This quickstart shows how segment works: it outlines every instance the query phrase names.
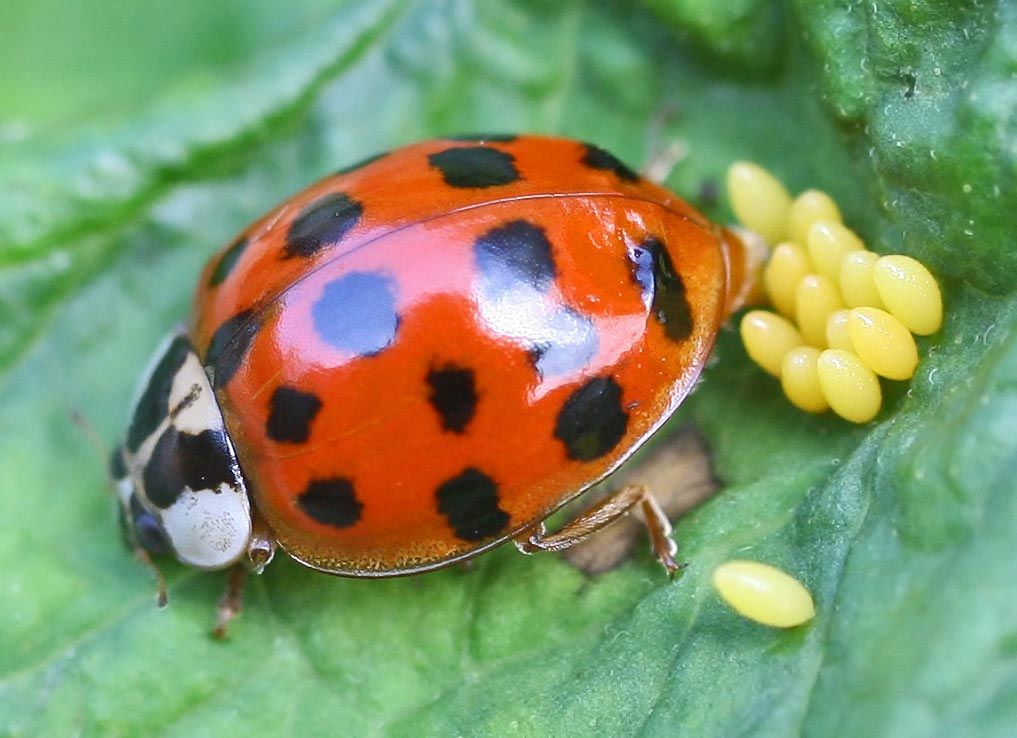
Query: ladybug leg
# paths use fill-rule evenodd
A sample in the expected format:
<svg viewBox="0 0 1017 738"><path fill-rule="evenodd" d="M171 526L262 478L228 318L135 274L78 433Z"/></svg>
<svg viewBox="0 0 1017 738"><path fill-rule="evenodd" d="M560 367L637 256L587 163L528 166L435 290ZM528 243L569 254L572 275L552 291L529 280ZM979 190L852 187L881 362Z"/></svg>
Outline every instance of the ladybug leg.
<svg viewBox="0 0 1017 738"><path fill-rule="evenodd" d="M543 522L519 535L515 540L516 547L523 553L528 554L538 551L562 551L582 541L592 534L624 516L635 506L639 504L649 533L653 552L671 577L684 566L676 562L677 545L670 536L672 529L666 516L650 493L642 485L630 485L622 488L593 507L583 512L556 532L547 533Z"/></svg>
<svg viewBox="0 0 1017 738"><path fill-rule="evenodd" d="M264 569L273 559L276 548L276 544L274 536L259 515L255 514L252 520L252 535L247 547L246 561L241 561L230 570L226 589L218 604L217 622L212 632L214 637L220 639L225 638L229 623L242 612L243 590L248 573L261 574Z"/></svg>
<svg viewBox="0 0 1017 738"><path fill-rule="evenodd" d="M217 622L212 632L214 638L221 639L226 637L228 625L242 610L242 601L243 589L248 571L246 566L239 564L230 569L226 590L218 604Z"/></svg>
<svg viewBox="0 0 1017 738"><path fill-rule="evenodd" d="M650 157L640 172L645 178L656 184L662 185L668 178L675 168L688 155L688 147L683 140L673 140L665 146L655 145L651 152Z"/></svg>
<svg viewBox="0 0 1017 738"><path fill-rule="evenodd" d="M665 106L653 114L646 130L645 145L648 156L640 172L645 178L656 184L660 185L664 183L677 166L688 154L688 145L684 141L665 135L665 129L679 116L679 112L674 106Z"/></svg>

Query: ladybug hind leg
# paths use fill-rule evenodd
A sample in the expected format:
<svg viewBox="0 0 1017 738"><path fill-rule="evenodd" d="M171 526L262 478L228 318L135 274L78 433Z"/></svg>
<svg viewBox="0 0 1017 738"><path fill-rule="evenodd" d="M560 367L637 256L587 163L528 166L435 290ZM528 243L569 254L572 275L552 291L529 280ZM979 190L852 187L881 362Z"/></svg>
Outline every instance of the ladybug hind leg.
<svg viewBox="0 0 1017 738"><path fill-rule="evenodd" d="M628 485L611 494L596 505L580 514L557 531L548 533L543 522L525 531L514 540L521 553L529 554L539 551L561 551L581 542L593 534L628 514L634 507L638 505L650 537L652 552L672 577L685 566L676 561L677 545L671 537L671 524L657 502L643 485Z"/></svg>

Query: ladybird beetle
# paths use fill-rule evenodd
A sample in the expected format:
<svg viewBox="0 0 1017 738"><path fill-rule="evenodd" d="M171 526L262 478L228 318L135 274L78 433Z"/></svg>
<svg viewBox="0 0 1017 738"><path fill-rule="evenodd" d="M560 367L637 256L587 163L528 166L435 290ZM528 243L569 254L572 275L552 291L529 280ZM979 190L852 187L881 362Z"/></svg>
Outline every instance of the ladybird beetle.
<svg viewBox="0 0 1017 738"><path fill-rule="evenodd" d="M244 571L261 571L279 546L296 561L326 573L354 577L385 577L425 572L459 562L512 539L523 552L564 549L638 505L644 513L657 559L671 572L678 568L668 521L645 488L629 485L552 534L543 527L547 516L614 470L675 411L703 369L719 326L749 293L759 261L739 235L714 225L683 200L647 180L599 147L571 140L531 136L490 136L426 141L369 159L313 184L258 220L208 263L200 277L190 327L172 334L158 351L142 383L124 441L114 454L112 469L128 535L140 557L166 553L199 570L235 569L220 608L217 634L238 610Z"/></svg>

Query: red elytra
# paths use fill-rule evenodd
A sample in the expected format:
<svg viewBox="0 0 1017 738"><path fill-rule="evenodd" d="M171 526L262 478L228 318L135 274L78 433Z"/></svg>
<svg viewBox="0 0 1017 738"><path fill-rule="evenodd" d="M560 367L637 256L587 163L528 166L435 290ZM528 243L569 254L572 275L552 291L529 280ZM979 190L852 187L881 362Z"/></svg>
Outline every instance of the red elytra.
<svg viewBox="0 0 1017 738"><path fill-rule="evenodd" d="M639 176L597 147L565 139L509 135L472 140L440 139L408 146L321 180L265 215L207 265L197 291L191 337L209 372L256 511L274 539L296 560L316 569L348 576L391 576L430 570L466 558L526 532L624 461L675 411L702 371L719 326L748 292L752 262L738 237L714 225L682 199Z"/></svg>

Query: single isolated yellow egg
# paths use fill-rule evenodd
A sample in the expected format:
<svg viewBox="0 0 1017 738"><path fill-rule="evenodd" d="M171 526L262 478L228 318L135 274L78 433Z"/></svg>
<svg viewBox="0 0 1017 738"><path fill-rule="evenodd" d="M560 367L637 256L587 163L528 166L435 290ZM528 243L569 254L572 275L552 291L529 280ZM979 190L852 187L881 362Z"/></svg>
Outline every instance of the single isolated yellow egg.
<svg viewBox="0 0 1017 738"><path fill-rule="evenodd" d="M839 222L827 220L814 223L809 230L807 238L807 245L810 258L818 273L836 281L840 279L841 263L844 256L851 252L865 249L865 245L854 233Z"/></svg>
<svg viewBox="0 0 1017 738"><path fill-rule="evenodd" d="M853 352L855 351L848 329L849 311L845 309L841 309L830 313L827 320L826 333L826 342L828 347L834 349L841 349Z"/></svg>
<svg viewBox="0 0 1017 738"><path fill-rule="evenodd" d="M833 312L844 308L839 292L834 282L826 276L813 274L805 277L800 283L796 291L796 313L798 326L805 341L811 345L822 348L826 346L826 328L828 316Z"/></svg>
<svg viewBox="0 0 1017 738"><path fill-rule="evenodd" d="M878 378L854 353L839 349L829 349L821 353L817 367L821 388L832 410L842 418L857 423L864 423L874 418L880 409L882 398Z"/></svg>
<svg viewBox="0 0 1017 738"><path fill-rule="evenodd" d="M901 321L912 332L918 335L929 335L938 331L942 323L942 297L936 280L924 265L912 258L901 255L892 255L880 258L874 269L874 281L885 308Z"/></svg>
<svg viewBox="0 0 1017 738"><path fill-rule="evenodd" d="M788 628L803 624L815 616L815 606L810 593L801 582L781 570L769 565L747 560L730 560L713 569L712 579L714 587L722 599L742 616L762 624L774 627Z"/></svg>
<svg viewBox="0 0 1017 738"><path fill-rule="evenodd" d="M782 389L790 401L798 408L811 413L821 413L828 409L829 405L821 388L818 375L818 364L820 350L810 346L801 346L788 352L783 359L781 377Z"/></svg>
<svg viewBox="0 0 1017 738"><path fill-rule="evenodd" d="M913 337L904 324L892 315L878 308L856 308L849 311L848 330L854 350L864 363L876 373L889 379L900 380L910 379L914 374L918 361L917 347Z"/></svg>
<svg viewBox="0 0 1017 738"><path fill-rule="evenodd" d="M880 260L879 255L872 252L858 250L846 254L842 259L840 268L839 281L840 288L845 304L849 307L883 307L883 303L875 284L874 275L875 264Z"/></svg>
<svg viewBox="0 0 1017 738"><path fill-rule="evenodd" d="M767 372L780 378L783 359L789 350L804 344L804 340L798 331L789 321L769 311L755 310L747 313L743 316L740 326L740 335L750 357Z"/></svg>
<svg viewBox="0 0 1017 738"><path fill-rule="evenodd" d="M759 234L771 245L784 239L788 213L792 199L783 184L770 173L758 165L748 162L736 162L729 169L727 175L727 189L732 208L738 221L747 228Z"/></svg>
<svg viewBox="0 0 1017 738"><path fill-rule="evenodd" d="M792 203L789 211L787 231L791 240L803 244L807 242L808 233L812 225L819 221L827 221L842 222L842 216L836 204L830 196L820 190L810 189L800 194Z"/></svg>
<svg viewBox="0 0 1017 738"><path fill-rule="evenodd" d="M787 318L795 318L795 294L798 286L802 279L813 271L812 267L804 247L792 242L784 242L775 247L764 269L763 278L769 298L778 311Z"/></svg>

